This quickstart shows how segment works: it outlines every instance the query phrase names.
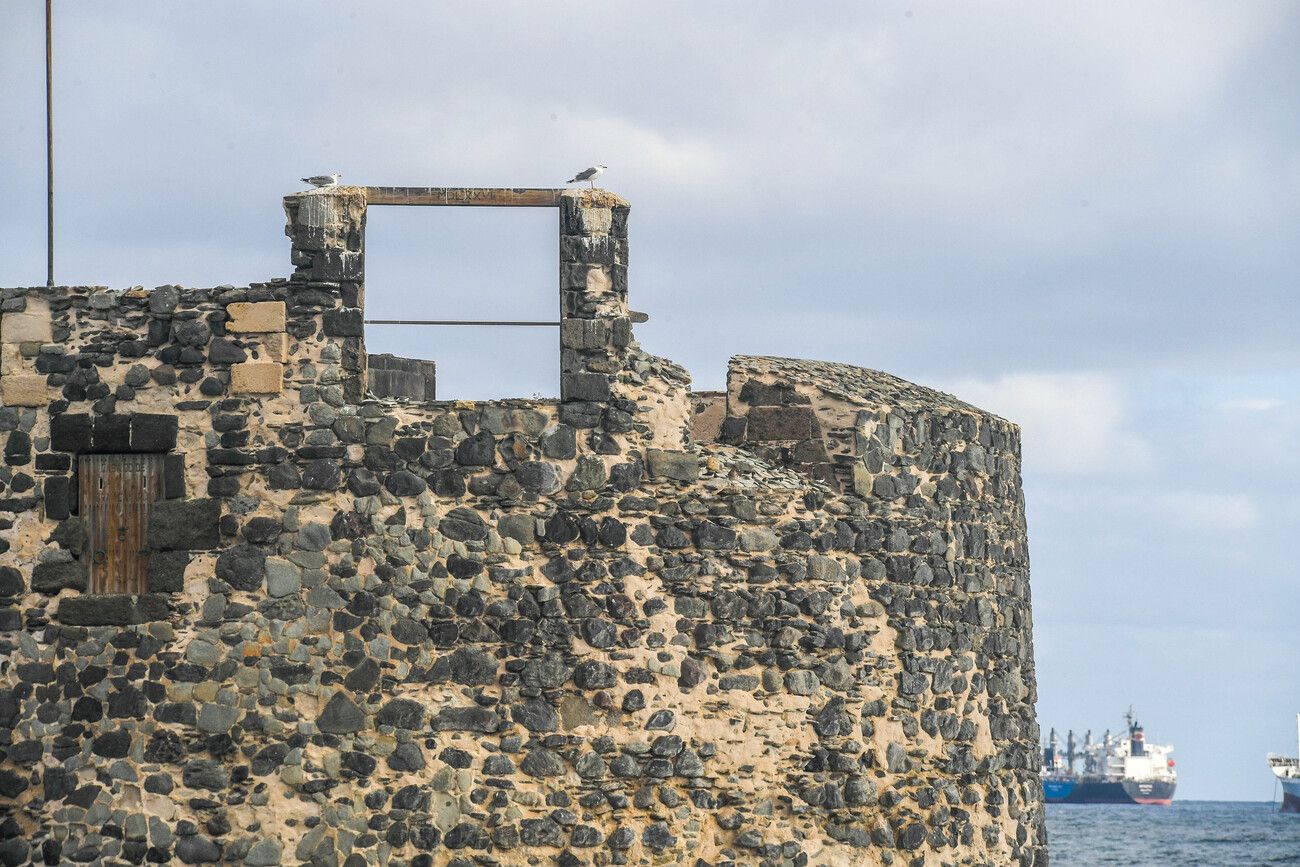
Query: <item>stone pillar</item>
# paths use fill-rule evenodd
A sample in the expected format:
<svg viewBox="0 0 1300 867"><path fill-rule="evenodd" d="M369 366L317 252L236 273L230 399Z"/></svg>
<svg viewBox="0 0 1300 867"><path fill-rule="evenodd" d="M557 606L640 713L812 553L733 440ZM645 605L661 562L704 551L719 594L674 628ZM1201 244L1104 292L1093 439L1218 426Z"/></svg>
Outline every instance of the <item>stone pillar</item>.
<svg viewBox="0 0 1300 867"><path fill-rule="evenodd" d="M604 404L610 400L613 383L623 364L623 357L632 340L627 295L628 242L627 233L628 202L604 190L574 190L563 193L560 206L561 370L561 399L570 417L593 420L599 418Z"/></svg>
<svg viewBox="0 0 1300 867"><path fill-rule="evenodd" d="M284 200L287 220L286 232L292 244L291 260L296 269L291 277L287 323L288 333L305 342L320 333L327 343L336 343L341 349L342 381L346 400L359 403L366 394L366 354L364 346L364 232L366 201L364 188L334 187L287 196Z"/></svg>

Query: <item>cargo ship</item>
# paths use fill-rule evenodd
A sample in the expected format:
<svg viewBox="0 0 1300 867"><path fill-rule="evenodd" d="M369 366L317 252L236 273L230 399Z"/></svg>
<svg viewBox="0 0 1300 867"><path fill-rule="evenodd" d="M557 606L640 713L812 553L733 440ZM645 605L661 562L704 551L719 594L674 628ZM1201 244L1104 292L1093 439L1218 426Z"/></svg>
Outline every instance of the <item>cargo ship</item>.
<svg viewBox="0 0 1300 867"><path fill-rule="evenodd" d="M1283 797L1280 812L1287 813L1300 813L1300 757L1290 757L1273 754L1269 754L1267 758L1269 766L1280 783L1282 789ZM1300 741L1300 715L1297 715L1297 721L1298 741Z"/></svg>
<svg viewBox="0 0 1300 867"><path fill-rule="evenodd" d="M1081 748L1077 749L1073 730L1069 732L1064 752L1054 728L1043 751L1042 778L1046 803L1170 805L1176 786L1175 763L1170 757L1174 747L1147 743L1143 729L1130 710L1126 715L1127 737L1112 737L1108 730L1099 742L1093 742L1091 732L1087 732Z"/></svg>

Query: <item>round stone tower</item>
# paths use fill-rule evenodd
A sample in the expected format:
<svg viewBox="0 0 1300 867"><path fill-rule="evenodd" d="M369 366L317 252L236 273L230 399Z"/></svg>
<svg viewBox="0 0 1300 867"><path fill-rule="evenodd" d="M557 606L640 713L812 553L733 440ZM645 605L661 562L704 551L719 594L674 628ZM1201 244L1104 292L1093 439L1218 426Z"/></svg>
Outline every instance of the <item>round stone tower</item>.
<svg viewBox="0 0 1300 867"><path fill-rule="evenodd" d="M97 287L5 288L0 303L0 863L418 865L1045 865L1026 539L1016 426L954 398L875 371L818 362L743 356L731 360L726 393L691 394L685 370L639 349L627 300L627 202L605 191L332 187L285 198L294 274L251 286L112 291ZM550 206L559 212L560 399L437 402L431 361L371 360L365 349L364 236L366 208L378 205Z"/></svg>

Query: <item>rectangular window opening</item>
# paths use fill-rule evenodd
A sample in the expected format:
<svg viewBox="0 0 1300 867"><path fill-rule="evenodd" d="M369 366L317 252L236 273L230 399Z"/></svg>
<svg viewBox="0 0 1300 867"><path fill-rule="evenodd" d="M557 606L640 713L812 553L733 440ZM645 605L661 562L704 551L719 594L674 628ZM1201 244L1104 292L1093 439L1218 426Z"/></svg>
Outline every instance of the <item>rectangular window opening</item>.
<svg viewBox="0 0 1300 867"><path fill-rule="evenodd" d="M367 209L366 246L365 338L372 392L449 400L488 400L506 398L556 398L559 393L559 328L560 302L559 284L558 208L374 206ZM374 320L544 322L548 325L375 325ZM433 370L419 361L436 363L436 391Z"/></svg>

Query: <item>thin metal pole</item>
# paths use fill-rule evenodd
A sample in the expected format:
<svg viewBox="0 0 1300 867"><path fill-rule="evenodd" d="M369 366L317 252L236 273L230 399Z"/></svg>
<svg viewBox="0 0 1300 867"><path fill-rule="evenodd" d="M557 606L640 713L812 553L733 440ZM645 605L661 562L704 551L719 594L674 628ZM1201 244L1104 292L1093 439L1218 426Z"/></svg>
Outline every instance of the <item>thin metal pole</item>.
<svg viewBox="0 0 1300 867"><path fill-rule="evenodd" d="M521 326L544 327L558 327L561 323L557 321L514 321L492 320L408 320L373 319L364 320L365 324L384 325L451 326Z"/></svg>
<svg viewBox="0 0 1300 867"><path fill-rule="evenodd" d="M47 286L51 288L55 285L54 276L54 182L52 104L52 0L45 0L46 72L46 121L47 143Z"/></svg>

